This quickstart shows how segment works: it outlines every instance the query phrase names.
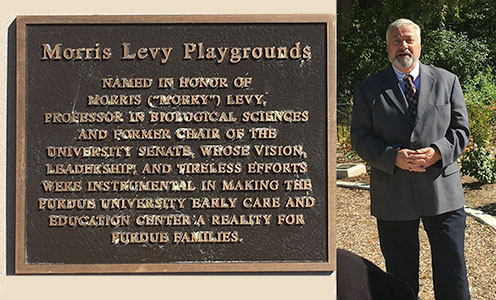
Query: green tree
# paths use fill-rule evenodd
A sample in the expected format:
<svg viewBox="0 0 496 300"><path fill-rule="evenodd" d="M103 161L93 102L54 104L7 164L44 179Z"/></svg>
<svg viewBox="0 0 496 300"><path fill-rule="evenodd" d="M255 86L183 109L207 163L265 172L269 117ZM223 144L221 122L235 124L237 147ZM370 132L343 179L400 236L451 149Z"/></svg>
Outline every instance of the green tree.
<svg viewBox="0 0 496 300"><path fill-rule="evenodd" d="M424 63L431 64L448 70L456 74L463 85L467 85L469 80L484 71L488 62L489 54L489 48L484 42L478 39L469 39L465 32L458 33L444 27L443 27L424 33L424 38L421 59Z"/></svg>

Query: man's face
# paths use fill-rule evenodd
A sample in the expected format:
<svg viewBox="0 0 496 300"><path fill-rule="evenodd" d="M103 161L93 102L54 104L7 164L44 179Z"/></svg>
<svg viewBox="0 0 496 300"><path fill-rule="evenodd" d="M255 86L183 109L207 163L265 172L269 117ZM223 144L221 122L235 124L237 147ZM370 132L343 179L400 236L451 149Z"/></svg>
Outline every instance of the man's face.
<svg viewBox="0 0 496 300"><path fill-rule="evenodd" d="M420 39L415 29L412 25L406 25L399 28L394 28L389 32L387 45L388 57L392 64L402 72L407 73L411 71L415 66L416 62L420 55L421 50Z"/></svg>

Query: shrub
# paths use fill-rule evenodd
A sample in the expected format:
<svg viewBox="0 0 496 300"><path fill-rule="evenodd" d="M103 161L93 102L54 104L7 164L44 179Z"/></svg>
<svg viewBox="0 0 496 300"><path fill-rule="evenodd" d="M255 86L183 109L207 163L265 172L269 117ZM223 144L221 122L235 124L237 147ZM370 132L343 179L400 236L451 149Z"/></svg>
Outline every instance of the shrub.
<svg viewBox="0 0 496 300"><path fill-rule="evenodd" d="M464 154L461 159L461 172L466 175L469 175L475 178L482 183L492 183L496 181L496 160L493 151L486 149L482 147L478 147L476 144L472 144L467 150Z"/></svg>
<svg viewBox="0 0 496 300"><path fill-rule="evenodd" d="M484 71L479 73L470 80L466 82L465 87L465 91L467 98L467 100L480 102L486 105L491 105L496 103L496 83L495 85L496 77L493 73L491 68L487 67Z"/></svg>
<svg viewBox="0 0 496 300"><path fill-rule="evenodd" d="M427 32L422 39L423 44L421 61L449 70L458 76L462 84L465 84L485 69L489 60L489 50L487 45L483 41L476 39L470 39L464 32L456 32L443 27Z"/></svg>
<svg viewBox="0 0 496 300"><path fill-rule="evenodd" d="M471 134L472 139L475 144L481 147L489 147L495 143L496 139L495 121L496 110L494 105L486 105L480 102L475 101L471 99L471 96L469 96L466 103L469 116L469 127Z"/></svg>
<svg viewBox="0 0 496 300"><path fill-rule="evenodd" d="M469 126L471 133L471 141L466 151L461 157L462 173L468 175L472 176L482 183L492 183L496 181L496 159L493 152L496 141L496 92L495 77L489 67L485 72L479 74L469 81L465 88L465 96L467 109L469 116Z"/></svg>

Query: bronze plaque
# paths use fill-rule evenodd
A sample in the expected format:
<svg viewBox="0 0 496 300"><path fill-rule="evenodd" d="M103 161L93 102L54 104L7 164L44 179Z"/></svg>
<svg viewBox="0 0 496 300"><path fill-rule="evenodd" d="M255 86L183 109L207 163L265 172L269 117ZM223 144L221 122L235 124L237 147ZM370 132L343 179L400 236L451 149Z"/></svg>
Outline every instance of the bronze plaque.
<svg viewBox="0 0 496 300"><path fill-rule="evenodd" d="M16 187L16 273L235 272L296 271L334 271L335 99L335 71L334 24L332 15L214 15L208 16L38 16L17 18Z"/></svg>

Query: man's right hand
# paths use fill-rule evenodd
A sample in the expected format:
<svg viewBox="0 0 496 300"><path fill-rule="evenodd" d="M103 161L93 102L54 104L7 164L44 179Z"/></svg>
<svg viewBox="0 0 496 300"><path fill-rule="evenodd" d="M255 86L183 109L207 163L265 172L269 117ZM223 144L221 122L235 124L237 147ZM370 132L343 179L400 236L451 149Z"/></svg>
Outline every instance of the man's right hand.
<svg viewBox="0 0 496 300"><path fill-rule="evenodd" d="M402 149L398 151L397 157L395 163L396 166L402 169L415 172L425 172L425 168L420 165L425 161L421 159L418 159L413 156L418 153L414 150L406 149Z"/></svg>

